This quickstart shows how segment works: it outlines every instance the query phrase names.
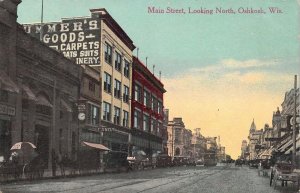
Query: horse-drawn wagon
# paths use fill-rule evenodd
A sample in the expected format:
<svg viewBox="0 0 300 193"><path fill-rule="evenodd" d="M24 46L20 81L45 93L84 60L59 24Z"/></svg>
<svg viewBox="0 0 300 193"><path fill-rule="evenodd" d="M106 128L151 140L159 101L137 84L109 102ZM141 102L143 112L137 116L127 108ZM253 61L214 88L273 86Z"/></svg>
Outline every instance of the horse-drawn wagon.
<svg viewBox="0 0 300 193"><path fill-rule="evenodd" d="M299 188L299 176L297 173L293 172L294 168L292 164L288 163L276 163L272 169L271 171L270 180L270 185L273 185L275 190L278 181L281 181L281 186L287 186L288 182L292 182L293 184L297 183L297 187Z"/></svg>

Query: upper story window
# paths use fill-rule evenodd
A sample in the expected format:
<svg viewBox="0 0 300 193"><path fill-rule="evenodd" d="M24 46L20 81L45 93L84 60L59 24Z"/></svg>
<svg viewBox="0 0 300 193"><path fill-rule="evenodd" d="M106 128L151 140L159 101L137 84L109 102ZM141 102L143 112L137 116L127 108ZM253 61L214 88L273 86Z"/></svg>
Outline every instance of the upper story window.
<svg viewBox="0 0 300 193"><path fill-rule="evenodd" d="M134 88L135 90L135 100L141 103L142 103L142 88L138 85L136 83Z"/></svg>
<svg viewBox="0 0 300 193"><path fill-rule="evenodd" d="M103 102L103 120L110 121L111 121L111 104L107 103L108 102Z"/></svg>
<svg viewBox="0 0 300 193"><path fill-rule="evenodd" d="M129 87L125 85L124 86L123 100L123 101L127 103L129 103Z"/></svg>
<svg viewBox="0 0 300 193"><path fill-rule="evenodd" d="M125 111L124 109L123 112L123 126L125 127L129 127L129 112Z"/></svg>
<svg viewBox="0 0 300 193"><path fill-rule="evenodd" d="M163 109L162 102L158 100L157 104L157 108L158 112L157 113L161 115L163 114Z"/></svg>
<svg viewBox="0 0 300 193"><path fill-rule="evenodd" d="M139 129L141 129L142 115L140 111L136 109L134 111L134 123L133 127Z"/></svg>
<svg viewBox="0 0 300 193"><path fill-rule="evenodd" d="M129 78L130 74L130 66L129 68L130 65L128 61L126 60L124 60L124 76L125 76Z"/></svg>
<svg viewBox="0 0 300 193"><path fill-rule="evenodd" d="M114 109L114 124L120 125L120 108L119 108L115 106Z"/></svg>
<svg viewBox="0 0 300 193"><path fill-rule="evenodd" d="M149 132L150 123L149 120L149 115L144 114L143 121L143 130L147 132Z"/></svg>
<svg viewBox="0 0 300 193"><path fill-rule="evenodd" d="M99 123L99 107L96 106L91 104L88 104L88 113L87 118L88 124L94 125L98 125Z"/></svg>
<svg viewBox="0 0 300 193"><path fill-rule="evenodd" d="M143 102L144 106L151 108L151 106L150 93L146 90L144 90L144 102L143 100L144 104Z"/></svg>
<svg viewBox="0 0 300 193"><path fill-rule="evenodd" d="M162 136L163 124L160 122L158 122L157 133L158 136Z"/></svg>
<svg viewBox="0 0 300 193"><path fill-rule="evenodd" d="M117 98L121 98L121 82L116 79L115 78L114 91L114 96Z"/></svg>
<svg viewBox="0 0 300 193"><path fill-rule="evenodd" d="M112 62L112 46L110 46L106 41L105 43L105 61L109 64L113 63Z"/></svg>
<svg viewBox="0 0 300 193"><path fill-rule="evenodd" d="M104 80L103 78L104 84L104 90L109 93L111 93L111 75L107 74L109 73L104 72Z"/></svg>
<svg viewBox="0 0 300 193"><path fill-rule="evenodd" d="M152 96L151 101L151 107L154 112L157 112L157 98L154 96Z"/></svg>
<svg viewBox="0 0 300 193"><path fill-rule="evenodd" d="M122 57L121 54L120 54L117 52L115 52L115 69L121 72Z"/></svg>
<svg viewBox="0 0 300 193"><path fill-rule="evenodd" d="M91 81L89 81L89 90L93 92L95 92L95 88L96 86L94 85L96 84Z"/></svg>

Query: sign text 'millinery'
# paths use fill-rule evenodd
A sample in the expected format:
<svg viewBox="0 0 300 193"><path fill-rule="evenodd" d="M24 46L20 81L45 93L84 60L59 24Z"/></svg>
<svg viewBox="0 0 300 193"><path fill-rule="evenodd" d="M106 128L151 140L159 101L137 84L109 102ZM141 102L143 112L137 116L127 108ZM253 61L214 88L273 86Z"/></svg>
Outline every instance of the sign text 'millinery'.
<svg viewBox="0 0 300 193"><path fill-rule="evenodd" d="M96 19L88 18L77 18L75 19L65 19L58 23L46 23L42 25L40 24L27 24L23 25L25 31L35 37L40 39L50 47L55 49L63 53L65 57L71 58L75 59L77 64L96 65L100 65L100 21Z"/></svg>

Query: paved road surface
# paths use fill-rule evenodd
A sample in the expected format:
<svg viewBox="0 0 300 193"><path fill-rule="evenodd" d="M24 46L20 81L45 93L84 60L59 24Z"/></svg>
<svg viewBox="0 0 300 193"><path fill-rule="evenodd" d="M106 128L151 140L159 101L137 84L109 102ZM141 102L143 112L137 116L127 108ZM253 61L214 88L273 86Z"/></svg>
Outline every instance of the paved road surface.
<svg viewBox="0 0 300 193"><path fill-rule="evenodd" d="M22 182L11 184L0 185L0 190L4 193L25 193L29 192L40 193L53 192L76 193L158 193L217 193L290 193L297 192L296 188L290 184L289 187L279 187L275 190L269 186L269 179L266 177L258 177L256 169L250 169L247 167L223 166L209 167L200 167L202 166L192 167L185 167L163 168L158 169L141 171L136 171L128 173L114 174L104 174L91 176L50 180L46 180L34 182Z"/></svg>

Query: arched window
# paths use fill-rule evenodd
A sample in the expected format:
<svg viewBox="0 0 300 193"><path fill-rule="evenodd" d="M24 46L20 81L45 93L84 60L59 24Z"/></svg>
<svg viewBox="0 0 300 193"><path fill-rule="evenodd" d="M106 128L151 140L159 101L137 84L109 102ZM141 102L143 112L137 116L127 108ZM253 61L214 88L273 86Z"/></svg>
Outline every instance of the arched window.
<svg viewBox="0 0 300 193"><path fill-rule="evenodd" d="M176 148L175 152L175 156L181 155L180 154L180 148Z"/></svg>

